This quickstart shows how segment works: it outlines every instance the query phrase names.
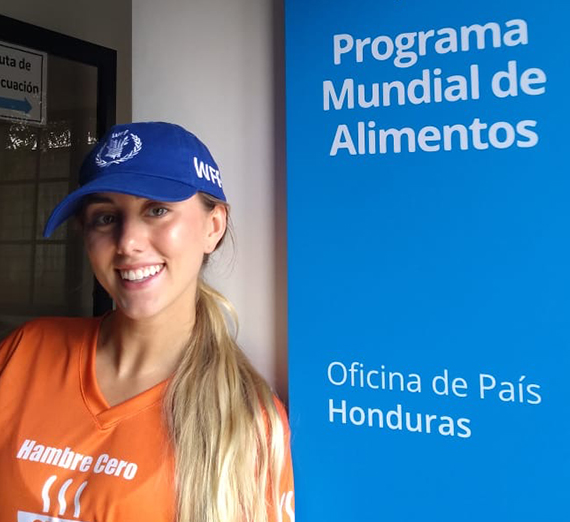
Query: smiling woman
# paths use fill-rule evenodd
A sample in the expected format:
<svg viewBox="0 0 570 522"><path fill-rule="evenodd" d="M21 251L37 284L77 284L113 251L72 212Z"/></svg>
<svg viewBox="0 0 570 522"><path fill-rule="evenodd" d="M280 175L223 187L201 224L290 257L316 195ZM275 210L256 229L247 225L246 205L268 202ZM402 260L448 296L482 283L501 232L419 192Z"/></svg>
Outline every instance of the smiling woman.
<svg viewBox="0 0 570 522"><path fill-rule="evenodd" d="M116 310L98 319L43 318L25 325L0 344L0 477L10 477L10 486L0 490L0 520L58 517L115 522L133 520L160 522L261 522L294 521L293 487L288 428L284 408L235 343L225 311L234 312L227 300L203 282L200 274L209 255L221 245L227 230L228 207L217 165L205 145L180 126L163 123L136 123L114 127L86 158L80 173L80 187L64 199L53 212L43 233L48 236L71 215L79 216L86 250L96 277L116 302Z"/></svg>

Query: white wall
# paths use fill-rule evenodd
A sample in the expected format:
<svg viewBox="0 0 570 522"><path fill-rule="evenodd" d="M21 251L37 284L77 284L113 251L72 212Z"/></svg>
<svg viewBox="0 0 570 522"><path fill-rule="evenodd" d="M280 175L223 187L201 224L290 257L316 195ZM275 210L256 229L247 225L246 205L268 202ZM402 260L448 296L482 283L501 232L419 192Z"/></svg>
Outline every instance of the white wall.
<svg viewBox="0 0 570 522"><path fill-rule="evenodd" d="M215 264L209 278L236 306L240 319L240 343L262 373L276 388L282 398L286 398L286 324L284 104L283 43L283 19L281 2L273 0L133 0L133 120L162 120L181 124L199 136L210 148L220 167L227 197L231 205L236 238L235 261L232 265L229 254Z"/></svg>
<svg viewBox="0 0 570 522"><path fill-rule="evenodd" d="M130 121L131 115L131 0L51 0L47 1L33 0L0 0L0 14L34 25L116 50L117 54L117 122Z"/></svg>

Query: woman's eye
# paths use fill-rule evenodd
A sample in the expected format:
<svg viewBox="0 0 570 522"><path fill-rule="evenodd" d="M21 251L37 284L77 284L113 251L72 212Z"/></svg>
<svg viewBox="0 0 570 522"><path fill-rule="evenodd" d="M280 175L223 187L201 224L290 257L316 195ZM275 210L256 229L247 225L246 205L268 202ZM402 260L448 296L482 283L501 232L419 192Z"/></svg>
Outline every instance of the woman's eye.
<svg viewBox="0 0 570 522"><path fill-rule="evenodd" d="M100 215L95 215L90 221L91 225L96 227L100 227L109 225L114 223L116 219L114 215L112 214L98 214Z"/></svg>
<svg viewBox="0 0 570 522"><path fill-rule="evenodd" d="M149 214L154 217L160 217L165 215L168 211L168 209L164 207L154 207L149 210Z"/></svg>

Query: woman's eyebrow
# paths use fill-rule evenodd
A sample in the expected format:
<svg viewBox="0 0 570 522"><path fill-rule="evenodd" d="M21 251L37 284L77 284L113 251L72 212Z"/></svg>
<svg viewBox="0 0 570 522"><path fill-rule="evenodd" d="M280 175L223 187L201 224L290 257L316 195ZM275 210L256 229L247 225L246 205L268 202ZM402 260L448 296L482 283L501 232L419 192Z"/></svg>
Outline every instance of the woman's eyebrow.
<svg viewBox="0 0 570 522"><path fill-rule="evenodd" d="M86 196L85 201L85 206L94 203L113 203L112 199L108 197L96 194Z"/></svg>

